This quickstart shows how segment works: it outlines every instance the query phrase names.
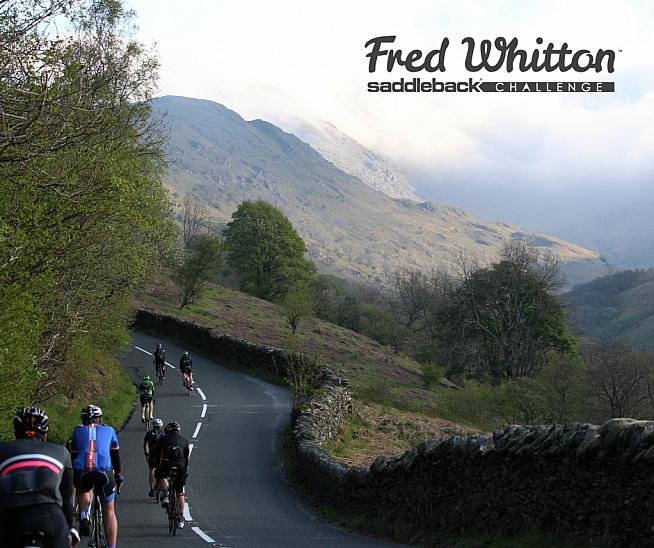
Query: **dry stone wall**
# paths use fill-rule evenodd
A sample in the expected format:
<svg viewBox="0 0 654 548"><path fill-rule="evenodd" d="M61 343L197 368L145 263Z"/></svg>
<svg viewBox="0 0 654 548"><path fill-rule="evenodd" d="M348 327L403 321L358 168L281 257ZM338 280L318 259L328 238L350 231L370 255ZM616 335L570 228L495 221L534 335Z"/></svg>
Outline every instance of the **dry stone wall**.
<svg viewBox="0 0 654 548"><path fill-rule="evenodd" d="M415 539L428 532L443 530L459 534L472 530L507 533L541 530L562 534L582 535L588 539L601 539L616 545L654 546L654 422L614 419L602 425L574 424L543 426L511 426L488 437L481 436L451 437L429 440L396 459L379 458L368 468L349 467L335 461L321 447L325 441L335 439L352 408L351 392L346 379L326 369L320 390L294 416L293 437L297 476L316 500L325 506L376 524L376 529L399 539ZM281 350L256 345L225 335L216 335L206 328L148 312L139 312L137 327L150 333L180 341L208 354L268 367L273 370L271 356L277 356L283 367Z"/></svg>

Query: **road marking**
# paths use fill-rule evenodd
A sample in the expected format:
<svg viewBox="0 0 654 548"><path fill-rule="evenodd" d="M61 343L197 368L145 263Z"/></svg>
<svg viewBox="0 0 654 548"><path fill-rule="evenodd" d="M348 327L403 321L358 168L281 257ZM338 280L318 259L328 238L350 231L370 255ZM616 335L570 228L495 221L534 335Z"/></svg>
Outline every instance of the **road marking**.
<svg viewBox="0 0 654 548"><path fill-rule="evenodd" d="M200 387L196 387L196 389L198 393L201 397L203 401L207 401L205 400L207 399L204 393Z"/></svg>
<svg viewBox="0 0 654 548"><path fill-rule="evenodd" d="M207 411L207 404L203 404L203 408L201 414L201 418L205 418Z"/></svg>
<svg viewBox="0 0 654 548"><path fill-rule="evenodd" d="M188 504L185 504L183 515L185 520L190 522L193 521L192 517L190 513L190 509Z"/></svg>
<svg viewBox="0 0 654 548"><path fill-rule="evenodd" d="M200 422L198 422L193 435L192 438L193 439L197 439L202 423Z"/></svg>
<svg viewBox="0 0 654 548"><path fill-rule="evenodd" d="M194 444L192 443L190 444L189 445L189 461L194 447Z"/></svg>
<svg viewBox="0 0 654 548"><path fill-rule="evenodd" d="M216 541L208 535L202 531L199 527L192 527L192 530L201 538L206 542L209 543L215 543Z"/></svg>
<svg viewBox="0 0 654 548"><path fill-rule="evenodd" d="M165 361L165 364L171 368L174 369L176 369L176 367L169 363L170 362Z"/></svg>

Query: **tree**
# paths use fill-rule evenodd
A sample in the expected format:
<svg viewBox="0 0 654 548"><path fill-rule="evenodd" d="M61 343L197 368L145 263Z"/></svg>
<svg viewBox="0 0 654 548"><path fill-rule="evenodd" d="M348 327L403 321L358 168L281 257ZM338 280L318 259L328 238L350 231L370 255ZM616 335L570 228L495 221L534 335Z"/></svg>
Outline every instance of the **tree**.
<svg viewBox="0 0 654 548"><path fill-rule="evenodd" d="M447 363L452 372L465 374L499 383L506 379L516 379L535 372L546 362L547 354L553 351L566 354L575 352L575 342L566 325L564 308L551 292L560 287L558 264L549 257L528 246L523 242L510 242L503 250L498 263L468 271L462 280L453 286L435 312L441 351L441 363Z"/></svg>
<svg viewBox="0 0 654 548"><path fill-rule="evenodd" d="M547 395L548 405L548 412L550 420L561 423L570 421L582 403L584 396L583 383L585 370L583 360L577 355L564 355L553 352L548 358L547 362L537 377Z"/></svg>
<svg viewBox="0 0 654 548"><path fill-rule="evenodd" d="M285 316L292 330L292 335L295 335L300 321L304 317L314 316L316 305L315 299L309 287L304 284L295 287L285 295L281 301L281 305L284 311Z"/></svg>
<svg viewBox="0 0 654 548"><path fill-rule="evenodd" d="M222 267L222 256L223 248L221 240L217 237L206 234L198 234L190 241L185 251L182 263L176 268L174 278L180 288L180 308L192 304L199 295L203 287L210 278L213 271Z"/></svg>
<svg viewBox="0 0 654 548"><path fill-rule="evenodd" d="M207 226L208 220L208 213L206 207L197 200L187 195L182 204L182 239L184 247L188 247L195 237L200 234L200 231Z"/></svg>
<svg viewBox="0 0 654 548"><path fill-rule="evenodd" d="M0 3L3 46L0 52L0 175L0 350L0 371L15 372L11 382L3 383L0 414L7 414L5 391L13 390L12 399L48 399L61 381L71 357L71 348L92 347L96 353L112 354L126 342L133 291L157 270L175 239L168 198L159 178L163 168L160 135L151 117L149 101L157 81L157 59L140 44L129 37L132 15L119 0L9 1ZM56 36L56 28L65 29L65 36ZM80 360L75 365L80 369L88 365Z"/></svg>
<svg viewBox="0 0 654 548"><path fill-rule="evenodd" d="M241 288L245 291L261 298L270 300L281 299L296 285L308 282L316 272L315 265L303 257L307 250L305 244L284 214L273 206L263 201L243 201L234 213L224 233L228 264L239 277Z"/></svg>
<svg viewBox="0 0 654 548"><path fill-rule="evenodd" d="M640 418L644 411L644 405L649 401L648 388L648 381L651 377L652 367L651 357L645 354L635 352L621 345L615 344L607 345L587 345L582 350L582 355L588 367L588 375L589 395L608 408L611 417L617 417Z"/></svg>

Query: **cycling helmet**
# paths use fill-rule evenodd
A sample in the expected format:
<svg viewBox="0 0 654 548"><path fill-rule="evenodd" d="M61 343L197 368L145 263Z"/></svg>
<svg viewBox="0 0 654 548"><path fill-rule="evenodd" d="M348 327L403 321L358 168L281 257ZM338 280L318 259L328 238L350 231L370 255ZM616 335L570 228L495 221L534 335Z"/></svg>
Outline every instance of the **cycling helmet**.
<svg viewBox="0 0 654 548"><path fill-rule="evenodd" d="M102 409L95 405L88 405L81 410L80 416L84 425L89 424L92 422L98 422L103 414Z"/></svg>
<svg viewBox="0 0 654 548"><path fill-rule="evenodd" d="M189 352L188 351L184 351L182 354L182 357L187 357L189 356Z"/></svg>
<svg viewBox="0 0 654 548"><path fill-rule="evenodd" d="M168 423L165 428L165 432L170 432L175 431L180 432L181 430L181 426L178 422L174 421L169 423Z"/></svg>
<svg viewBox="0 0 654 548"><path fill-rule="evenodd" d="M156 419L152 419L152 424L153 428L162 428L163 426L163 420L155 418Z"/></svg>
<svg viewBox="0 0 654 548"><path fill-rule="evenodd" d="M19 409L13 419L15 436L17 439L28 438L41 439L47 434L49 427L48 417L43 410L31 405L30 407Z"/></svg>
<svg viewBox="0 0 654 548"><path fill-rule="evenodd" d="M149 381L151 380L150 376L146 374L146 375L143 376L143 381Z"/></svg>
<svg viewBox="0 0 654 548"><path fill-rule="evenodd" d="M162 349L162 344L160 343L157 344L157 349Z"/></svg>

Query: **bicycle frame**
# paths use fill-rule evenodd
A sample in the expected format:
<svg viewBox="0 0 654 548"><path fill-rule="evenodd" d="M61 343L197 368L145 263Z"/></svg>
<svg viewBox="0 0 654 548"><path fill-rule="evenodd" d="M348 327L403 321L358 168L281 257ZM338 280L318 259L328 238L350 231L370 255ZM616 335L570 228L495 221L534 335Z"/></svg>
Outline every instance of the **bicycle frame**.
<svg viewBox="0 0 654 548"><path fill-rule="evenodd" d="M91 520L91 532L89 546L93 546L95 548L105 548L108 546L105 535L103 517L103 513L99 495L94 492L89 512L89 516Z"/></svg>
<svg viewBox="0 0 654 548"><path fill-rule="evenodd" d="M171 467L168 487L168 509L167 509L169 528L169 534L176 536L177 522L178 506L177 493L175 487L175 481L177 473L177 467Z"/></svg>

